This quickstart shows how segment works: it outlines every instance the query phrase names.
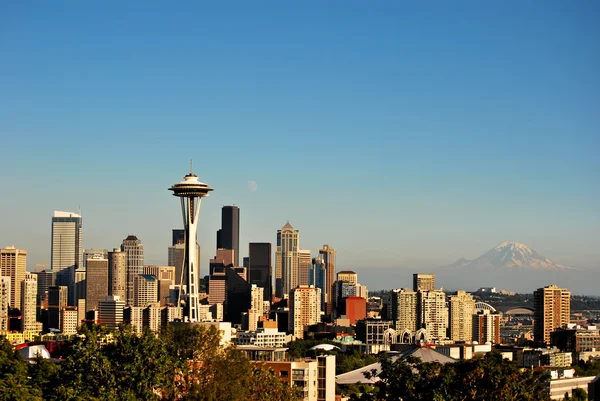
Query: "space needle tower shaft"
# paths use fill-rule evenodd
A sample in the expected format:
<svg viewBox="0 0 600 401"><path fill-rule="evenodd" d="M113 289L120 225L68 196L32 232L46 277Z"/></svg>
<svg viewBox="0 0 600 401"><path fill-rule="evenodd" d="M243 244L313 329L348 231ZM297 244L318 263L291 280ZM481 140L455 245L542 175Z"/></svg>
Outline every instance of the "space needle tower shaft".
<svg viewBox="0 0 600 401"><path fill-rule="evenodd" d="M173 195L179 197L181 201L182 214L185 234L185 243L184 262L178 306L180 306L182 301L186 304L182 315L183 321L193 322L197 322L199 317L199 268L196 264L198 260L197 247L197 232L200 207L202 198L209 195L207 194L214 189L204 183L199 181L198 177L192 172L192 166L190 161L190 173L185 175L184 180L173 185L169 190L173 191Z"/></svg>

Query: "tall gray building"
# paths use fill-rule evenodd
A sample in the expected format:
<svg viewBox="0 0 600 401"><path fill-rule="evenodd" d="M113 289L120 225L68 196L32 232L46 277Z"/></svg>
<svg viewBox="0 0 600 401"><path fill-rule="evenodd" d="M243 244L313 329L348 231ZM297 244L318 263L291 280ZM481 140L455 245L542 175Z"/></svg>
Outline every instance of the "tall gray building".
<svg viewBox="0 0 600 401"><path fill-rule="evenodd" d="M271 243L249 243L249 250L248 275L248 282L263 288L263 301L270 301L272 294L272 258Z"/></svg>
<svg viewBox="0 0 600 401"><path fill-rule="evenodd" d="M139 239L134 235L130 235L125 239L124 239L121 246L121 250L127 253L127 282L126 303L129 305L133 305L135 296L134 285L136 276L143 273L144 255L143 245Z"/></svg>
<svg viewBox="0 0 600 401"><path fill-rule="evenodd" d="M234 266L240 266L239 261L239 208L235 205L231 206L222 206L222 221L221 228L217 233L217 249L227 249L234 250L234 258L233 262Z"/></svg>

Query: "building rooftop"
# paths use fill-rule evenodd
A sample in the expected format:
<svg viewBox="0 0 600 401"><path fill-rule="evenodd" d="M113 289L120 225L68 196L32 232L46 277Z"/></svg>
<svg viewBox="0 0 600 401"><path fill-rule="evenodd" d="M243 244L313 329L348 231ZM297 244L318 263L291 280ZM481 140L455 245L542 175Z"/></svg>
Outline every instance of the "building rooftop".
<svg viewBox="0 0 600 401"><path fill-rule="evenodd" d="M53 217L62 218L67 218L71 217L76 218L81 218L81 215L75 213L60 211L54 211Z"/></svg>

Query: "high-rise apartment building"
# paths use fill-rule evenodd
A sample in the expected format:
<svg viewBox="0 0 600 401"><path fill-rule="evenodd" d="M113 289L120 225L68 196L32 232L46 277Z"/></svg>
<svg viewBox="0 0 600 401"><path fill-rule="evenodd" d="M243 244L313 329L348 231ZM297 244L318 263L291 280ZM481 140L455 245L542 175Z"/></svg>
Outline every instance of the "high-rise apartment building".
<svg viewBox="0 0 600 401"><path fill-rule="evenodd" d="M48 288L48 310L47 315L48 321L47 325L48 329L53 329L60 330L61 324L61 310L67 307L68 303L68 286L53 286Z"/></svg>
<svg viewBox="0 0 600 401"><path fill-rule="evenodd" d="M79 325L78 315L78 311L76 307L71 306L67 306L59 310L59 329L63 335L73 335L77 333L77 328Z"/></svg>
<svg viewBox="0 0 600 401"><path fill-rule="evenodd" d="M550 333L554 330L563 326L570 322L570 302L571 294L569 290L555 285L550 285L536 290L533 295L534 301L534 339L536 342L550 344Z"/></svg>
<svg viewBox="0 0 600 401"><path fill-rule="evenodd" d="M481 310L472 316L473 324L473 333L472 340L476 341L480 344L484 344L488 342L495 344L501 344L500 327L500 319L501 317L499 313L493 313L488 310Z"/></svg>
<svg viewBox="0 0 600 401"><path fill-rule="evenodd" d="M38 332L40 329L39 325L36 319L37 313L36 309L37 305L37 292L38 286L37 279L37 275L30 273L26 273L25 278L21 283L21 303L22 325L22 332Z"/></svg>
<svg viewBox="0 0 600 401"><path fill-rule="evenodd" d="M311 257L310 250L298 250L298 255L299 259L298 266L298 285L302 285L305 286L309 285L309 277L311 266Z"/></svg>
<svg viewBox="0 0 600 401"><path fill-rule="evenodd" d="M221 228L217 233L217 249L229 249L234 251L233 266L240 266L239 263L239 208L234 205L232 206L222 206L222 221Z"/></svg>
<svg viewBox="0 0 600 401"><path fill-rule="evenodd" d="M98 305L98 302L104 299L108 296L108 290L109 286L108 279L108 260L101 258L94 258L87 261L86 276L86 301L85 305L86 311L97 309Z"/></svg>
<svg viewBox="0 0 600 401"><path fill-rule="evenodd" d="M296 338L303 338L305 328L310 325L315 324L320 322L321 307L320 303L321 299L320 289L310 286L300 286L291 290L290 294L289 329Z"/></svg>
<svg viewBox="0 0 600 401"><path fill-rule="evenodd" d="M446 297L444 291L418 291L417 296L417 317L418 319L417 324L419 328L425 328L427 331L430 339L441 340L447 338L448 313L448 309L446 305Z"/></svg>
<svg viewBox="0 0 600 401"><path fill-rule="evenodd" d="M404 289L396 289L392 291L392 320L394 320L396 330L401 332L407 330L411 332L417 332L417 320L418 322L417 313L418 307L417 292L416 292L406 288Z"/></svg>
<svg viewBox="0 0 600 401"><path fill-rule="evenodd" d="M435 291L435 274L431 274L415 273L413 276L413 291L417 292L418 290L427 291Z"/></svg>
<svg viewBox="0 0 600 401"><path fill-rule="evenodd" d="M142 274L144 262L144 250L143 245L139 239L134 235L130 235L122 241L121 250L127 253L127 291L125 300L128 305L133 305L134 299L134 287L135 277L140 274Z"/></svg>
<svg viewBox="0 0 600 401"><path fill-rule="evenodd" d="M127 298L127 253L118 248L114 248L112 252L108 252L108 295L112 295L119 296L122 301Z"/></svg>
<svg viewBox="0 0 600 401"><path fill-rule="evenodd" d="M270 301L272 294L272 258L271 243L249 243L248 275L250 284L254 284L264 289L263 294L263 301Z"/></svg>
<svg viewBox="0 0 600 401"><path fill-rule="evenodd" d="M10 277L11 283L11 290L9 302L11 308L21 309L21 282L25 279L26 271L26 260L27 252L12 246L7 246L6 248L0 249L0 276Z"/></svg>
<svg viewBox="0 0 600 401"><path fill-rule="evenodd" d="M0 331L9 331L9 324L10 320L9 315L10 306L11 290L11 277L5 276L0 276Z"/></svg>
<svg viewBox="0 0 600 401"><path fill-rule="evenodd" d="M299 245L299 231L294 229L288 221L277 233L276 266L276 293L277 297L282 298L292 290L298 286L298 267L299 259L298 255Z"/></svg>
<svg viewBox="0 0 600 401"><path fill-rule="evenodd" d="M336 271L336 251L329 245L323 245L322 249L319 250L319 255L323 261L326 272L326 283L325 287L326 289L325 299L326 307L325 309L327 314L331 315L333 312L333 305L335 301L335 295L334 286Z"/></svg>
<svg viewBox="0 0 600 401"><path fill-rule="evenodd" d="M449 336L452 341L463 341L469 343L472 341L473 329L473 316L475 312L475 301L472 295L463 291L457 291L457 293L449 296Z"/></svg>
<svg viewBox="0 0 600 401"><path fill-rule="evenodd" d="M158 296L158 281L156 276L144 274L139 274L135 279L134 286L134 290L135 294L133 307L141 307L143 308L149 305L157 302Z"/></svg>

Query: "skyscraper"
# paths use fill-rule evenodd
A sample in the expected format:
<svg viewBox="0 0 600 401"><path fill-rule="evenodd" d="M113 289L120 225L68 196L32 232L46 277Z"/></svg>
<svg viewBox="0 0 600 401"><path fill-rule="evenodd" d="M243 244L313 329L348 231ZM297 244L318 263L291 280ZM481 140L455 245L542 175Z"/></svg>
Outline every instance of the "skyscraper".
<svg viewBox="0 0 600 401"><path fill-rule="evenodd" d="M158 283L158 301L160 302L160 306L164 306L168 303L174 302L170 300L170 287L175 284L175 268L172 266L144 266L144 274L152 275L157 277Z"/></svg>
<svg viewBox="0 0 600 401"><path fill-rule="evenodd" d="M299 259L298 266L298 285L302 285L306 286L309 285L310 278L309 278L311 266L311 250L298 250L298 255Z"/></svg>
<svg viewBox="0 0 600 401"><path fill-rule="evenodd" d="M119 296L106 296L97 302L98 316L97 324L105 325L110 328L117 328L124 320L124 315L125 301L121 300Z"/></svg>
<svg viewBox="0 0 600 401"><path fill-rule="evenodd" d="M263 301L270 301L272 294L272 266L271 257L272 259L271 243L249 243L249 261L248 272L249 282L263 288Z"/></svg>
<svg viewBox="0 0 600 401"><path fill-rule="evenodd" d="M473 316L475 312L475 301L472 295L463 291L457 291L457 294L449 296L449 336L452 341L460 341L471 342L473 333Z"/></svg>
<svg viewBox="0 0 600 401"><path fill-rule="evenodd" d="M277 297L282 298L292 290L298 286L298 267L299 259L298 255L299 243L299 231L294 229L288 221L281 229L277 231L276 269L276 292Z"/></svg>
<svg viewBox="0 0 600 401"><path fill-rule="evenodd" d="M10 320L9 315L10 306L11 290L11 277L5 276L0 276L0 331L5 331L9 330L9 324Z"/></svg>
<svg viewBox="0 0 600 401"><path fill-rule="evenodd" d="M326 308L326 313L331 315L333 311L334 296L335 297L334 285L336 273L336 251L329 245L323 245L323 248L318 251L323 260L326 272L326 291L325 298Z"/></svg>
<svg viewBox="0 0 600 401"><path fill-rule="evenodd" d="M95 249L91 248L93 249L84 249L83 253L82 266L85 267L87 266L87 260L94 257L99 258L107 258L108 256L108 251L104 249Z"/></svg>
<svg viewBox="0 0 600 401"><path fill-rule="evenodd" d="M321 305L320 304L321 298L320 289L309 286L300 286L291 290L290 295L289 329L296 338L302 339L304 334L304 330L307 326L320 322Z"/></svg>
<svg viewBox="0 0 600 401"><path fill-rule="evenodd" d="M127 304L132 305L134 301L134 284L135 278L138 274L142 274L144 262L144 252L143 245L139 239L134 235L130 235L125 239L123 241L121 247L121 251L126 252L127 256L127 285L126 298L125 300Z"/></svg>
<svg viewBox="0 0 600 401"><path fill-rule="evenodd" d="M60 286L65 286L69 287L69 292L74 291L73 287L74 279L74 270L82 266L83 243L82 242L82 219L80 215L74 213L59 211L55 211L52 220L51 262L51 269L56 275L56 284Z"/></svg>
<svg viewBox="0 0 600 401"><path fill-rule="evenodd" d="M173 191L173 195L179 197L181 201L182 215L184 223L185 237L185 256L184 260L181 284L180 290L185 289L186 292L180 291L179 296L178 306L181 306L181 300L186 305L181 315L184 320L191 322L196 322L199 318L199 313L200 267L196 264L197 258L197 231L200 207L202 198L208 196L209 192L213 190L209 185L199 181L198 177L190 171L190 173L184 176L184 180L173 185L169 190Z"/></svg>
<svg viewBox="0 0 600 401"><path fill-rule="evenodd" d="M112 252L108 252L108 295L112 295L119 296L121 300L126 299L127 293L127 253L118 248L114 248Z"/></svg>
<svg viewBox="0 0 600 401"><path fill-rule="evenodd" d="M444 291L419 291L417 294L417 311L418 327L426 329L430 338L432 339L441 340L447 338L448 313L448 309L446 305L446 297Z"/></svg>
<svg viewBox="0 0 600 401"><path fill-rule="evenodd" d="M427 291L435 291L435 274L431 274L415 273L413 276L413 291L420 291L418 290Z"/></svg>
<svg viewBox="0 0 600 401"><path fill-rule="evenodd" d="M480 310L472 317L473 323L473 341L476 341L480 344L485 344L486 342L490 342L494 344L501 344L500 327L500 314L495 312L493 313L488 310Z"/></svg>
<svg viewBox="0 0 600 401"><path fill-rule="evenodd" d="M392 318L395 323L395 327L397 331L409 330L411 332L415 332L417 329L417 294L414 290L406 289L397 289L392 291Z"/></svg>
<svg viewBox="0 0 600 401"><path fill-rule="evenodd" d="M61 310L67 307L68 303L68 286L52 286L48 288L48 315L47 313L48 321L48 329L54 329L59 330L61 326L60 321L61 314Z"/></svg>
<svg viewBox="0 0 600 401"><path fill-rule="evenodd" d="M86 311L97 309L99 301L105 299L108 295L108 290L109 286L108 279L108 260L100 258L92 258L87 261L86 276L86 301L85 305Z"/></svg>
<svg viewBox="0 0 600 401"><path fill-rule="evenodd" d="M21 309L21 282L25 279L26 271L26 260L27 252L12 246L7 246L6 248L0 249L0 276L10 277L11 283L11 289L9 301L10 307L14 308Z"/></svg>
<svg viewBox="0 0 600 401"><path fill-rule="evenodd" d="M231 206L222 206L222 221L221 228L217 233L217 249L227 249L234 250L234 258L233 260L234 266L240 266L239 261L239 208L235 205Z"/></svg>
<svg viewBox="0 0 600 401"><path fill-rule="evenodd" d="M173 245L168 248L168 266L172 266L175 267L174 279L176 285L180 285L182 278L182 271L184 271L185 251L186 243L178 243ZM195 265L200 267L200 252L201 254L200 246L196 243L196 254Z"/></svg>
<svg viewBox="0 0 600 401"><path fill-rule="evenodd" d="M30 273L26 273L25 279L21 283L21 303L22 325L22 330L25 332L32 331L37 332L41 328L36 319L37 293L38 286L37 279L37 275Z"/></svg>
<svg viewBox="0 0 600 401"><path fill-rule="evenodd" d="M144 274L141 274L135 277L135 298L133 306L136 307L141 307L143 308L151 304L156 304L158 297L158 281L156 276Z"/></svg>
<svg viewBox="0 0 600 401"><path fill-rule="evenodd" d="M536 290L533 295L534 301L534 339L536 342L550 344L550 333L554 330L563 326L570 322L570 300L571 294L569 290L555 285L550 285Z"/></svg>
<svg viewBox="0 0 600 401"><path fill-rule="evenodd" d="M185 230L183 229L173 229L172 232L172 246L179 244L184 244L185 242Z"/></svg>

